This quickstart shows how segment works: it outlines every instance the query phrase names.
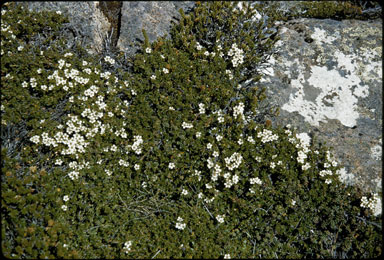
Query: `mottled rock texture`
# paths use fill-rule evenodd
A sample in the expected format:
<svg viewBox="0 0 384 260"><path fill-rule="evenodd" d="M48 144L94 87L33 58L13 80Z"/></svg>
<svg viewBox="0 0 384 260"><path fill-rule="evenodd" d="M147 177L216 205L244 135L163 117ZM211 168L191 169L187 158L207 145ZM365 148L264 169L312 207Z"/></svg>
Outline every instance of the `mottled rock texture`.
<svg viewBox="0 0 384 260"><path fill-rule="evenodd" d="M266 71L267 75L261 84L267 87L270 99L276 106L280 107L280 115L271 121L276 125L283 125L290 124L298 128L299 132L307 132L333 147L335 156L344 166L350 177L354 177L350 181L360 186L365 190L378 191L381 187L382 170L381 151L382 129L382 19L369 21L347 20L339 21L328 19L298 19L280 24L279 31L281 39L277 44L279 52L270 59L271 67Z"/></svg>
<svg viewBox="0 0 384 260"><path fill-rule="evenodd" d="M180 17L179 10L181 7L187 13L195 4L191 1L137 1L133 1L131 2L123 2L122 11L120 37L117 46L120 50L124 51L131 55L137 50L137 46L135 46L135 42L144 40L142 29L145 29L150 43L154 41L159 37L164 36L169 36L169 32L173 21L174 22Z"/></svg>

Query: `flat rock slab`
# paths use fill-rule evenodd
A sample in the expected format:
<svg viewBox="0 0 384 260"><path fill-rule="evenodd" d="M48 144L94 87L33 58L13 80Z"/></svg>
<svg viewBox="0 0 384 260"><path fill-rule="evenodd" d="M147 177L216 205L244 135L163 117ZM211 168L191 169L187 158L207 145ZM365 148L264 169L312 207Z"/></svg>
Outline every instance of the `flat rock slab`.
<svg viewBox="0 0 384 260"><path fill-rule="evenodd" d="M267 87L269 100L280 108L280 115L272 121L274 125L285 125L290 124L295 127L301 132L306 132L333 147L336 159L345 166L347 182L356 184L366 191L381 191L382 167L382 158L381 154L382 138L382 20L363 21L351 20L336 21L329 19L299 19L280 24L279 29L281 39L277 44L280 52L270 58L271 67L264 71L267 75L260 84Z"/></svg>

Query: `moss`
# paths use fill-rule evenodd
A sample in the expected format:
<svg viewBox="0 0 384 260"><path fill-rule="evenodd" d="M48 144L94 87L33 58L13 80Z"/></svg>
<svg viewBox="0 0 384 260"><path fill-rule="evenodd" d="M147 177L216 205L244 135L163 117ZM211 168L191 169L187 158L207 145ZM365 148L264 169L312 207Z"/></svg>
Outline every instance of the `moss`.
<svg viewBox="0 0 384 260"><path fill-rule="evenodd" d="M382 230L379 218L372 215L371 207L376 198L340 183L337 173L340 168L331 157L327 147L316 145L318 141L307 142L305 136L288 127L272 128L269 122L263 123L260 102L267 99L264 89L257 87L262 75L257 69L273 51L273 26L249 19L255 12L250 7L238 12L231 3L211 2L200 4L191 15L182 14L181 22L173 28L171 39L160 38L150 45L147 40L135 58L131 72L119 68L123 61L109 57L90 57L81 47L66 48L58 27L50 32L58 35L44 51L24 34L13 37L16 23L22 31L28 31L29 23L23 23L24 19L38 22L39 14L26 11L10 4L3 9L2 25L10 27L1 31L2 49L1 77L2 150L2 248L5 256L12 258L220 258L227 255L238 258L273 257L374 257L381 254ZM43 20L48 23L61 18L60 14L49 13ZM227 35L220 33L220 26L227 27ZM367 202L362 204L362 196L366 196ZM42 29L37 26L31 34Z"/></svg>

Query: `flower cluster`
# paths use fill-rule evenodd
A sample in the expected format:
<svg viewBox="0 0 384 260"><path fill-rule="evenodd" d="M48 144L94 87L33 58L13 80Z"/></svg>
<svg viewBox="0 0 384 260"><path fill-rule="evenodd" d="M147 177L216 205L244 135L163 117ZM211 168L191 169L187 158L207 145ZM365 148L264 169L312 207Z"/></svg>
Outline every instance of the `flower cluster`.
<svg viewBox="0 0 384 260"><path fill-rule="evenodd" d="M233 108L233 115L236 120L239 115L242 120L246 119L245 118L243 112L244 114L244 105L241 101L238 105Z"/></svg>
<svg viewBox="0 0 384 260"><path fill-rule="evenodd" d="M106 62L111 64L111 65L115 64L115 60L109 56L106 56L104 59Z"/></svg>
<svg viewBox="0 0 384 260"><path fill-rule="evenodd" d="M261 142L264 143L270 142L278 140L278 135L272 133L272 131L267 129L264 129L262 132L258 132L257 137L260 138L261 138Z"/></svg>
<svg viewBox="0 0 384 260"><path fill-rule="evenodd" d="M201 114L205 114L205 105L203 103L199 103L199 113Z"/></svg>
<svg viewBox="0 0 384 260"><path fill-rule="evenodd" d="M217 215L216 218L219 223L224 223L224 219L225 215Z"/></svg>
<svg viewBox="0 0 384 260"><path fill-rule="evenodd" d="M127 252L131 251L132 241L128 241L124 243L124 245L123 249L125 253L129 253Z"/></svg>
<svg viewBox="0 0 384 260"><path fill-rule="evenodd" d="M181 222L183 222L183 220L180 216L179 218L178 216L176 225L175 227L180 230L183 230L186 226L186 224Z"/></svg>
<svg viewBox="0 0 384 260"><path fill-rule="evenodd" d="M228 53L228 56L232 57L232 61L233 67L237 67L238 65L243 63L244 55L244 51L238 48L236 43L233 43L231 48Z"/></svg>
<svg viewBox="0 0 384 260"><path fill-rule="evenodd" d="M138 135L134 136L134 142L131 147L134 152L139 155L140 153L141 155L142 149L141 145L143 142L142 136Z"/></svg>
<svg viewBox="0 0 384 260"><path fill-rule="evenodd" d="M185 129L193 128L193 124L184 122L182 124L182 128Z"/></svg>
<svg viewBox="0 0 384 260"><path fill-rule="evenodd" d="M239 180L239 176L236 174L233 175L233 176L228 172L224 174L225 183L224 184L225 188L231 188L233 184L234 185L237 184Z"/></svg>
<svg viewBox="0 0 384 260"><path fill-rule="evenodd" d="M243 159L242 155L239 153L235 152L229 157L227 157L224 159L227 167L230 171L231 170L235 169L239 167Z"/></svg>
<svg viewBox="0 0 384 260"><path fill-rule="evenodd" d="M365 208L371 209L375 216L382 214L382 206L381 199L378 193L374 193L370 199L369 199L365 196L362 197L360 206L364 208Z"/></svg>

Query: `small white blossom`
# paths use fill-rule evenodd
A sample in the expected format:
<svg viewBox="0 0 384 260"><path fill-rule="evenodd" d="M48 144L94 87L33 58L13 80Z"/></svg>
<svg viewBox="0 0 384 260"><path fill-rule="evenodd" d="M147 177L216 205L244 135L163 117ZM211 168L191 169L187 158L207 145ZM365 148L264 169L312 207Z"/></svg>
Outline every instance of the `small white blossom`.
<svg viewBox="0 0 384 260"><path fill-rule="evenodd" d="M66 194L63 198L63 199L65 202L69 200L69 196L67 195Z"/></svg>
<svg viewBox="0 0 384 260"><path fill-rule="evenodd" d="M216 218L219 223L223 223L224 221L224 215L217 215Z"/></svg>
<svg viewBox="0 0 384 260"><path fill-rule="evenodd" d="M175 168L175 164L171 162L171 164L170 162L168 168L170 169L174 169Z"/></svg>
<svg viewBox="0 0 384 260"><path fill-rule="evenodd" d="M66 205L62 205L61 209L62 207L62 210L66 211L68 207Z"/></svg>
<svg viewBox="0 0 384 260"><path fill-rule="evenodd" d="M169 72L170 71L166 68L163 68L163 72L164 74L168 74Z"/></svg>
<svg viewBox="0 0 384 260"><path fill-rule="evenodd" d="M152 52L151 48L147 47L146 49L146 53L148 53L148 54Z"/></svg>

